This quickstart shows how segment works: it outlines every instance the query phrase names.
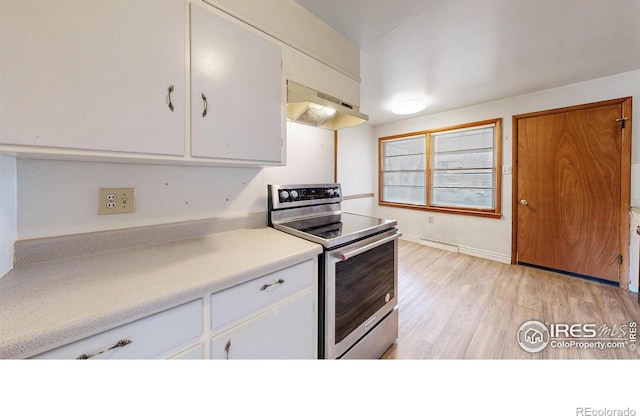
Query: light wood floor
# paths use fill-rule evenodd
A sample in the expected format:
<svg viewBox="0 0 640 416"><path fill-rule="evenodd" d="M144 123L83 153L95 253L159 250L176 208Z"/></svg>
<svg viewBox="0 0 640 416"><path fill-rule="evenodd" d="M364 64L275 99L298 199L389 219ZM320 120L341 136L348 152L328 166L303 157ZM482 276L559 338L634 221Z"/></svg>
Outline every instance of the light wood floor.
<svg viewBox="0 0 640 416"><path fill-rule="evenodd" d="M560 349L547 347L539 353L529 353L520 348L516 338L519 327L528 320L537 320L546 323L575 323L617 326L634 321L640 323L640 308L635 295L609 285L520 265L509 265L432 248L420 244L399 240L399 339L381 358L410 359L528 359L532 358L559 359L595 359L640 358L640 353L630 351L627 347L619 349Z"/></svg>

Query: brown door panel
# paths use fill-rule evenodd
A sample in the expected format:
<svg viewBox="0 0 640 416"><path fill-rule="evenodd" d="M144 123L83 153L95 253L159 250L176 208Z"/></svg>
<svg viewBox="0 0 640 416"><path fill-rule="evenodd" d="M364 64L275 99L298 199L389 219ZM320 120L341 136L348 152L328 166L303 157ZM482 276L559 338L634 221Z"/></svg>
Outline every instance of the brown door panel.
<svg viewBox="0 0 640 416"><path fill-rule="evenodd" d="M542 266L619 282L620 201L621 195L621 139L620 126L615 120L621 117L621 104L604 106L522 118L517 120L518 201L517 208L517 253L519 262Z"/></svg>

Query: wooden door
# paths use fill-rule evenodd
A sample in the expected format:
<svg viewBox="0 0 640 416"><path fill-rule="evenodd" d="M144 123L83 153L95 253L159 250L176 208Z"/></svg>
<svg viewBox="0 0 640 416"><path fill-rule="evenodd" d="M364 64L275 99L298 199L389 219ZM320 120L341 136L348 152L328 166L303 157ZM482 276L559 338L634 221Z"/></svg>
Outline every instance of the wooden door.
<svg viewBox="0 0 640 416"><path fill-rule="evenodd" d="M620 262L628 236L624 231L629 208L629 172L630 146L624 145L622 128L623 102L606 102L599 105L590 105L513 117L516 143L517 179L514 207L517 225L516 230L517 262L524 263L619 282L621 269Z"/></svg>

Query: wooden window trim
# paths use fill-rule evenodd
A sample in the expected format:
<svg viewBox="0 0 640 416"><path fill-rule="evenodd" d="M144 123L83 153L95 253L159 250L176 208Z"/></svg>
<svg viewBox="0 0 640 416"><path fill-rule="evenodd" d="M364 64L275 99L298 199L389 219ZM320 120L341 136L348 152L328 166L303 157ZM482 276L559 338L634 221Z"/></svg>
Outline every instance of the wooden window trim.
<svg viewBox="0 0 640 416"><path fill-rule="evenodd" d="M381 206L419 210L497 219L502 218L501 200L502 186L502 117L475 122L462 124L440 128L418 131L391 136L379 137L378 142L378 204ZM478 127L484 125L494 125L494 156L495 160L493 172L495 185L494 204L495 208L491 210L466 208L431 206L430 202L431 194L431 134L460 129ZM417 205L383 201L383 144L387 141L411 137L424 135L426 141L425 146L426 167L425 172L425 205Z"/></svg>

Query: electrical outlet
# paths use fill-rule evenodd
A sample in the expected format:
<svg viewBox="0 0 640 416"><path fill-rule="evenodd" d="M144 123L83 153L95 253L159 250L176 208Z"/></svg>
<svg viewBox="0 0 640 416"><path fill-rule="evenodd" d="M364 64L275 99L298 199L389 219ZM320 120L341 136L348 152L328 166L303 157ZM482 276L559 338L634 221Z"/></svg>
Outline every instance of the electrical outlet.
<svg viewBox="0 0 640 416"><path fill-rule="evenodd" d="M508 175L512 174L512 166L503 166L502 169L502 173L506 175Z"/></svg>
<svg viewBox="0 0 640 416"><path fill-rule="evenodd" d="M434 216L428 216L428 223L433 223L434 221Z"/></svg>
<svg viewBox="0 0 640 416"><path fill-rule="evenodd" d="M135 207L134 188L99 188L98 214L101 215L131 213L135 212Z"/></svg>

